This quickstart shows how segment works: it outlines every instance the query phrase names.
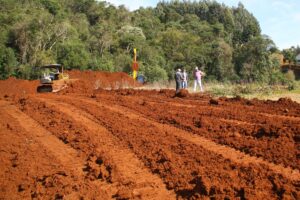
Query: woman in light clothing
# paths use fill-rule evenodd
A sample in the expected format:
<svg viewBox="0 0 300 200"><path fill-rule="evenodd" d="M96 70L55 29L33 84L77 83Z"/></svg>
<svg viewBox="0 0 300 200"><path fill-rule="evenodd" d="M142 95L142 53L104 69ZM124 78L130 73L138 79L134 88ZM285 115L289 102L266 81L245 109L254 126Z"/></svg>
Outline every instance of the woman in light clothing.
<svg viewBox="0 0 300 200"><path fill-rule="evenodd" d="M196 67L194 73L194 92L196 92L197 86L198 84L200 88L200 91L203 92L202 82L201 81L201 77L205 75L206 74L197 68L199 67Z"/></svg>

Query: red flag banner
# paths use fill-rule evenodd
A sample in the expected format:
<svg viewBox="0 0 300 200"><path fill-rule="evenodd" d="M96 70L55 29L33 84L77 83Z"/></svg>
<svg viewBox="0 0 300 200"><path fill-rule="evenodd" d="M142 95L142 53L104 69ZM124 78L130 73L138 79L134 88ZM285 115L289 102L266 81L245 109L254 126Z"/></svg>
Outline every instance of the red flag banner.
<svg viewBox="0 0 300 200"><path fill-rule="evenodd" d="M136 71L138 71L139 67L137 62L133 62L132 65L132 69Z"/></svg>

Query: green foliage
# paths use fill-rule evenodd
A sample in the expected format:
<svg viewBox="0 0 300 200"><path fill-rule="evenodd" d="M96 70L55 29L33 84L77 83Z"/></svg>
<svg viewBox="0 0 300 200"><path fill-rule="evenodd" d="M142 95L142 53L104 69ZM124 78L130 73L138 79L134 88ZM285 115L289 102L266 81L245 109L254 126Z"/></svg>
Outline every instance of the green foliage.
<svg viewBox="0 0 300 200"><path fill-rule="evenodd" d="M295 77L295 75L293 71L292 70L288 70L287 73L284 74L286 80L287 86L288 84L288 89L290 90L294 90L296 86Z"/></svg>
<svg viewBox="0 0 300 200"><path fill-rule="evenodd" d="M284 56L284 59L288 62L292 63L296 63L296 57L299 53L300 55L300 48L298 45L295 49L295 47L292 47L288 49L284 49L282 52Z"/></svg>
<svg viewBox="0 0 300 200"><path fill-rule="evenodd" d="M117 72L118 71L122 71L122 70L128 73L131 71L132 59L133 58L129 57L131 56L125 53L124 53L117 55L114 59L114 64Z"/></svg>
<svg viewBox="0 0 300 200"><path fill-rule="evenodd" d="M57 51L57 58L58 62L63 64L64 65L66 69L77 69L84 70L88 68L88 65L91 57L89 53L85 48L84 44L80 42L76 41L72 42L74 43L71 42L59 45Z"/></svg>
<svg viewBox="0 0 300 200"><path fill-rule="evenodd" d="M41 66L46 65L50 63L55 63L55 56L54 56L52 51L48 50L46 51L40 51L36 53L36 65L34 66Z"/></svg>
<svg viewBox="0 0 300 200"><path fill-rule="evenodd" d="M286 84L287 82L286 78L285 78L284 74L279 71L275 71L277 72L273 72L270 76L269 84L271 85L282 84Z"/></svg>
<svg viewBox="0 0 300 200"><path fill-rule="evenodd" d="M289 71L285 74L285 78L290 81L295 81L295 75L293 71L291 70L287 70Z"/></svg>
<svg viewBox="0 0 300 200"><path fill-rule="evenodd" d="M13 75L15 75L15 70L17 66L17 60L14 53L13 49L4 47L5 46L0 46L0 79L5 79Z"/></svg>
<svg viewBox="0 0 300 200"><path fill-rule="evenodd" d="M41 2L45 7L51 14L56 15L60 10L60 5L57 0L41 0Z"/></svg>
<svg viewBox="0 0 300 200"><path fill-rule="evenodd" d="M93 57L90 62L89 65L92 70L99 71L106 71L113 72L115 70L114 67L114 63L112 58L108 57L99 58L97 57Z"/></svg>
<svg viewBox="0 0 300 200"><path fill-rule="evenodd" d="M30 65L26 64L23 64L19 65L17 72L17 74L16 74L18 78L25 79L31 79L36 77L35 73L36 75L36 73Z"/></svg>
<svg viewBox="0 0 300 200"><path fill-rule="evenodd" d="M104 1L88 0L40 0L22 1L12 0L10 1L0 1L0 67L2 79L14 75L25 78L30 78L34 77L33 67L50 63L63 63L67 69L83 69L132 72L133 48L137 48L138 52L137 57L141 71L149 81L156 81L174 78L174 68L183 67L191 74L195 66L201 67L207 75L206 79L222 81L229 81L252 82L256 81L274 84L287 80L279 71L279 64L272 60L271 54L277 51L274 43L268 37L261 35L259 23L252 14L246 10L242 4L232 8L214 1L162 1L154 8L141 8L133 12L128 11L124 6L116 7ZM291 59L300 51L298 47L283 52L286 58Z"/></svg>
<svg viewBox="0 0 300 200"><path fill-rule="evenodd" d="M162 68L158 66L148 66L147 68L146 66L145 72L145 76L148 77L147 81L154 82L154 81L158 81L162 80L163 81L168 79L168 76L166 71Z"/></svg>

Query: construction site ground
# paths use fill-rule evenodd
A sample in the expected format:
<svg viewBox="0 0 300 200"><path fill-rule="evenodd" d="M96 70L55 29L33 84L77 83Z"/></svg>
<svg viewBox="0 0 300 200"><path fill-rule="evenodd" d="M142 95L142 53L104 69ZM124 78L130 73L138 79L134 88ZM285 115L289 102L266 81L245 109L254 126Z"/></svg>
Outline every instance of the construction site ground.
<svg viewBox="0 0 300 200"><path fill-rule="evenodd" d="M233 98L214 98L202 93L188 94L185 90L175 97L175 90L153 90L121 89L138 86L125 74L119 73L84 72L74 71L69 74L77 79L64 90L57 93L36 94L37 81L28 81L11 78L0 83L0 199L300 199L300 104L284 97L277 101L247 100L239 97Z"/></svg>

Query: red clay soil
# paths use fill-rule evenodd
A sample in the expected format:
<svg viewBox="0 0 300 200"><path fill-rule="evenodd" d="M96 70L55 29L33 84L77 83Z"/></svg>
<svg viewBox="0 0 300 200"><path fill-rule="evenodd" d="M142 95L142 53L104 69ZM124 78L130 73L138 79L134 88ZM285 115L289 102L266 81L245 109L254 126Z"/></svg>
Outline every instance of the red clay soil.
<svg viewBox="0 0 300 200"><path fill-rule="evenodd" d="M39 81L36 80L34 81L23 80L14 78L15 77L10 77L9 79L5 80L0 80L0 95L2 96L14 94L31 94L36 93L36 89L39 84Z"/></svg>
<svg viewBox="0 0 300 200"><path fill-rule="evenodd" d="M73 71L68 74L79 79L62 92L49 94L19 93L20 90L12 90L5 95L0 95L0 199L209 199L300 199L300 105L288 99L273 101L246 100L239 97L231 99L227 98L212 99L208 94L187 94L176 96L174 90L147 91L135 89L104 90L103 88L114 88L113 82L105 86L104 81L120 82L114 75L86 72ZM10 79L0 83L1 92L8 85L20 84L21 80ZM94 87L100 76L104 76L99 88Z"/></svg>
<svg viewBox="0 0 300 200"><path fill-rule="evenodd" d="M74 79L78 79L84 81L86 85L93 86L90 88L95 89L103 88L108 89L116 89L123 88L132 87L136 84L139 85L127 74L123 72L113 72L115 73L96 71L85 71L73 70L71 71L67 71L67 72L73 80Z"/></svg>

